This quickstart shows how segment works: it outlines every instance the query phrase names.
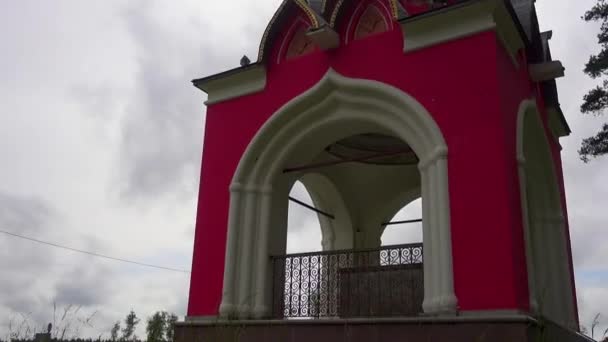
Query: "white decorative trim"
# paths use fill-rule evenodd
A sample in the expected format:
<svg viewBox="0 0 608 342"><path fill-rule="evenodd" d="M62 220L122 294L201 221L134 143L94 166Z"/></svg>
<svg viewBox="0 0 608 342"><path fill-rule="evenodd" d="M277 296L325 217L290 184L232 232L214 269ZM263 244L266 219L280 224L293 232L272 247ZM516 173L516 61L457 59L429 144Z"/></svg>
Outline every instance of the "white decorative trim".
<svg viewBox="0 0 608 342"><path fill-rule="evenodd" d="M208 94L208 99L204 104L209 105L251 94L264 90L266 83L266 71L264 66L257 65L218 78L209 80L201 84L195 85L200 89L204 91Z"/></svg>
<svg viewBox="0 0 608 342"><path fill-rule="evenodd" d="M536 98L530 98L522 101L519 106L516 125L517 129L516 134L516 155L517 161L521 164L525 164L526 160L524 153L524 138L525 118L528 112L537 110L536 102Z"/></svg>
<svg viewBox="0 0 608 342"><path fill-rule="evenodd" d="M404 52L408 53L446 42L470 36L484 31L495 30L501 42L511 57L513 62L517 65L517 51L524 47L524 42L503 1L493 0L485 0L464 4L443 10L400 22L404 39Z"/></svg>
<svg viewBox="0 0 608 342"><path fill-rule="evenodd" d="M429 242L430 252L425 245L425 312L431 314L456 311L456 298L454 294L453 284L449 202L447 183L447 146L440 130L430 114L413 98L398 89L377 81L346 78L331 70L312 88L284 105L262 126L245 151L233 178L233 183L247 184L248 189L266 187L277 180L288 160L304 148L308 151L319 151L342 136L373 131L396 136L407 142L422 160L432 160L423 173L423 181L424 233L425 243ZM230 234L238 230L238 252L237 265L225 265L240 270L237 278L238 290L225 282L225 289L238 292L229 296L221 302L230 305L230 300L238 302L239 317L262 317L268 313L272 301L267 292L271 284L268 274L269 239L278 232L267 230L271 209L270 197L254 192L246 192L245 208L240 204L236 209L241 221L231 221Z"/></svg>
<svg viewBox="0 0 608 342"><path fill-rule="evenodd" d="M574 314L574 300L571 284L571 271L568 261L565 224L566 220L563 213L557 174L547 135L534 99L528 99L521 103L517 120L517 146L516 157L518 161L518 171L521 197L522 213L528 273L531 311L545 316L569 327L576 326L576 318Z"/></svg>

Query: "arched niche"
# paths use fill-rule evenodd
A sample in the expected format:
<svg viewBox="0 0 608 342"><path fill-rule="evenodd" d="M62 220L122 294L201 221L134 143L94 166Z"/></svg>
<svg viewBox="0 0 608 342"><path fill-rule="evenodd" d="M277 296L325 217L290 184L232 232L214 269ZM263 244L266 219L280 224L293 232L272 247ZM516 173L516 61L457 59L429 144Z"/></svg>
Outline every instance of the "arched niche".
<svg viewBox="0 0 608 342"><path fill-rule="evenodd" d="M267 25L259 45L258 54L258 62L262 62L273 61L273 63L279 63L284 60L293 58L310 53L317 48L310 46L306 32L310 29L318 29L322 23L319 18L305 1L283 0L277 9ZM287 53L291 45L293 45L293 50ZM297 41L293 39L297 37Z"/></svg>
<svg viewBox="0 0 608 342"><path fill-rule="evenodd" d="M307 34L310 27L304 20L298 18L289 29L282 43L281 52L279 52L278 61L279 62L283 59L288 60L307 55L315 51L316 47L315 43L312 40Z"/></svg>
<svg viewBox="0 0 608 342"><path fill-rule="evenodd" d="M295 183L289 196L300 195L295 199L300 200L304 197L304 202L310 204L326 213L331 213L332 218L320 213L315 213L310 210L301 206L294 202L290 203L289 213L292 214L292 207L308 217L314 217L316 221L315 224L306 223L306 226L315 226L312 231L307 232L303 237L315 239L319 238L319 245L315 244L316 249L306 248L287 248L287 253L298 252L309 252L319 250L328 251L333 250L353 248L354 244L353 239L353 232L351 216L337 188L329 178L319 173L306 173ZM296 228L309 228L307 227L295 227L296 222L289 222L288 235L290 233L289 229ZM302 196L303 192L308 193L309 199ZM297 187L299 190L298 195L292 190ZM304 244L309 247L308 241ZM316 229L318 225L318 232Z"/></svg>
<svg viewBox="0 0 608 342"><path fill-rule="evenodd" d="M376 34L384 32L389 30L390 24L390 18L387 18L378 7L378 4L370 3L363 11L363 12L357 20L357 22L354 28L353 39L360 39Z"/></svg>
<svg viewBox="0 0 608 342"><path fill-rule="evenodd" d="M286 232L284 214L289 190L294 180L287 177L283 171L287 166L303 160L312 160L328 145L346 137L369 132L397 137L407 143L419 158L420 186L423 202L425 269L423 310L427 313L455 312L457 302L453 288L453 282L447 164L447 147L440 130L431 116L416 100L400 90L376 81L346 78L330 70L317 84L279 109L260 129L247 148L236 170L231 187L228 233L223 292L220 314L225 317L256 318L268 317L271 311L272 291L271 281L272 277L269 256L284 249Z"/></svg>
<svg viewBox="0 0 608 342"><path fill-rule="evenodd" d="M566 218L563 211L560 188L548 137L535 101L527 100L521 104L518 116L517 133L517 159L526 247L530 302L531 311L577 330L577 323L573 293L566 232Z"/></svg>
<svg viewBox="0 0 608 342"><path fill-rule="evenodd" d="M288 205L288 214L286 248L286 253L300 253L315 252L323 250L322 241L325 235L322 231L321 224L322 218L309 209L291 200ZM307 204L311 205L313 202L310 194L306 188L300 181L296 181L291 188L289 195L290 197Z"/></svg>
<svg viewBox="0 0 608 342"><path fill-rule="evenodd" d="M382 227L381 240L381 245L384 246L411 243L418 243L423 241L422 222L412 222L403 224L385 225ZM389 219L384 222L398 222L418 219L422 217L422 213L421 198L418 197L409 201L401 208Z"/></svg>
<svg viewBox="0 0 608 342"><path fill-rule="evenodd" d="M322 236L321 244L324 251L351 248L354 246L353 239L353 231L351 219L351 214L345 204L340 193L332 181L322 174L316 173L306 173L300 180L308 190L315 207L320 208L332 214L335 219L330 219L326 216L317 214L320 223Z"/></svg>
<svg viewBox="0 0 608 342"><path fill-rule="evenodd" d="M392 30L394 26L394 20L396 20L398 15L396 6L400 6L395 1L391 0L366 0L357 2L347 2L337 7L334 11L333 25L346 44L354 40L362 39L369 36Z"/></svg>

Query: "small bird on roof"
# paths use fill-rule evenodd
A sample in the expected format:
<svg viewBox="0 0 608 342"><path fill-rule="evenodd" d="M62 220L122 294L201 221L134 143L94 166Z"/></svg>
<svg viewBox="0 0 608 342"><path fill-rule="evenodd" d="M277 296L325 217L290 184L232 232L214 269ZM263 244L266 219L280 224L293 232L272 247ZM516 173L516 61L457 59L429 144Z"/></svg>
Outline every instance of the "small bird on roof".
<svg viewBox="0 0 608 342"><path fill-rule="evenodd" d="M244 54L240 61L240 65L243 66L249 65L251 62L249 58L245 55Z"/></svg>

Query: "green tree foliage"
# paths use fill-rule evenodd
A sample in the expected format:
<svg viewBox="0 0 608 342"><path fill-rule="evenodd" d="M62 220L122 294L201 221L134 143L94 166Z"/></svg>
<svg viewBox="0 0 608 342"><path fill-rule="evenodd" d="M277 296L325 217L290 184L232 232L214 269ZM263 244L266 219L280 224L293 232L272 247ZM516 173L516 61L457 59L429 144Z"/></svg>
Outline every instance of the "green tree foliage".
<svg viewBox="0 0 608 342"><path fill-rule="evenodd" d="M167 321L167 313L163 311L158 311L151 316L147 321L146 331L147 333L147 342L164 342L165 333Z"/></svg>
<svg viewBox="0 0 608 342"><path fill-rule="evenodd" d="M133 341L137 340L137 335L136 337L135 332L137 325L140 321L140 320L132 309L126 317L125 316L124 325L125 325L122 331L121 341Z"/></svg>
<svg viewBox="0 0 608 342"><path fill-rule="evenodd" d="M174 325L177 321L178 320L178 316L173 313L170 313L167 318L167 324L165 333L166 339L166 341L171 342L174 340Z"/></svg>
<svg viewBox="0 0 608 342"><path fill-rule="evenodd" d="M591 56L585 67L584 72L594 79L597 78L608 76L608 0L599 0L591 9L587 11L583 17L585 21L594 21L601 22L600 33L597 35L601 50L598 54ZM608 153L608 124L604 124L601 129L596 135L583 140L579 153L583 162L588 162L591 157L597 157ZM584 96L581 108L581 112L598 115L603 114L608 106L608 80L604 80L603 84L592 89Z"/></svg>
<svg viewBox="0 0 608 342"><path fill-rule="evenodd" d="M148 318L147 323L146 329L147 335L147 342L173 342L173 326L178 318L175 314L164 311L158 311Z"/></svg>

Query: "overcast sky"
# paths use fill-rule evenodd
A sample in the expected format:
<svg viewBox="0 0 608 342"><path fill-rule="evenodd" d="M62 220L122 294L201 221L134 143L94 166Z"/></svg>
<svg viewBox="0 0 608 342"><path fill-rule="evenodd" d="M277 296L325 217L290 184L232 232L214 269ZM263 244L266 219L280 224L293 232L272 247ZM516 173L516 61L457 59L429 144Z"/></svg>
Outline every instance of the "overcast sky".
<svg viewBox="0 0 608 342"><path fill-rule="evenodd" d="M260 36L280 0L250 1L241 0L125 1L62 1L0 0L0 225L1 230L118 257L185 270L190 269L203 132L205 95L190 85L189 80L235 67L244 53L255 59ZM10 319L19 321L19 314L30 314L32 321L40 324L52 321L53 301L61 308L69 304L81 305L80 318L97 311L92 327L83 332L88 335L108 334L112 322L123 318L132 307L143 319L156 310L168 310L183 315L186 309L189 274L155 269L100 259L50 247L0 234L0 337L5 337ZM537 2L542 30L553 29L552 54L565 64L567 77L558 81L562 106L574 134L562 140L566 183L582 323L589 324L594 313L605 311L608 320L608 184L608 157L584 165L575 154L582 138L595 133L603 119L582 116L578 109L584 92L596 83L581 72L588 55L597 50L595 34L597 25L583 23L580 17L593 0L541 0ZM292 206L289 247L293 251L319 248L319 234L314 215ZM420 212L416 203L399 217L415 218ZM411 226L407 236L420 237L417 226ZM295 188L296 195L308 200L302 188ZM395 230L384 238L386 244L394 240Z"/></svg>

